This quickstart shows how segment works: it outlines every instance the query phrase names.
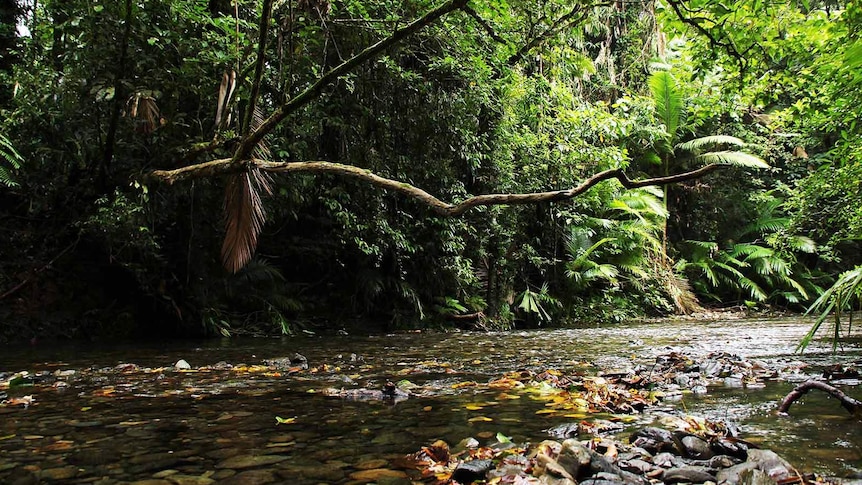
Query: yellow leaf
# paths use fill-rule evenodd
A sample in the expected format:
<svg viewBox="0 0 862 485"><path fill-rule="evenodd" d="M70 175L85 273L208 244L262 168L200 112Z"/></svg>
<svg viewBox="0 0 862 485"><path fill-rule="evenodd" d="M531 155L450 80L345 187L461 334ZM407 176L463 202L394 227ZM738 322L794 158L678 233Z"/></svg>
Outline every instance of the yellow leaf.
<svg viewBox="0 0 862 485"><path fill-rule="evenodd" d="M431 406L425 406L424 408L423 406L423 411L430 411L434 408Z"/></svg>
<svg viewBox="0 0 862 485"><path fill-rule="evenodd" d="M473 387L479 385L474 381L465 381L467 382L462 382L454 384L453 383L450 387L453 389L458 389L468 387Z"/></svg>
<svg viewBox="0 0 862 485"><path fill-rule="evenodd" d="M277 424L291 424L295 423L297 418L295 417L287 418L283 418L279 416L276 416Z"/></svg>
<svg viewBox="0 0 862 485"><path fill-rule="evenodd" d="M468 422L492 422L493 420L494 419L488 417L482 416L472 418L468 419Z"/></svg>
<svg viewBox="0 0 862 485"><path fill-rule="evenodd" d="M467 410L475 411L476 410L480 410L484 408L484 406L479 404L472 403L464 406Z"/></svg>
<svg viewBox="0 0 862 485"><path fill-rule="evenodd" d="M80 409L80 411L84 412L89 410L93 408L89 406L85 406Z"/></svg>
<svg viewBox="0 0 862 485"><path fill-rule="evenodd" d="M558 413L559 411L555 409L543 409L535 412L535 414L539 415L546 414L551 414Z"/></svg>

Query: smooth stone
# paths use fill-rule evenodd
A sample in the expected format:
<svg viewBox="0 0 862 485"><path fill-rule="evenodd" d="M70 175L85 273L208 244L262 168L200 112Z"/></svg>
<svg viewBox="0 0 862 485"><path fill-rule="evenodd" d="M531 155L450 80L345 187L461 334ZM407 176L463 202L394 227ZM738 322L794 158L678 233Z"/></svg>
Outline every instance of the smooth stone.
<svg viewBox="0 0 862 485"><path fill-rule="evenodd" d="M632 445L643 448L649 452L654 454L659 452L668 451L672 452L677 451L674 439L670 431L661 428L651 427L646 427L637 431L630 436L629 441Z"/></svg>
<svg viewBox="0 0 862 485"><path fill-rule="evenodd" d="M670 453L665 452L655 455L652 461L654 465L664 468L678 468L686 465L686 462L682 458Z"/></svg>
<svg viewBox="0 0 862 485"><path fill-rule="evenodd" d="M382 468L375 469L363 470L351 473L349 476L352 480L360 481L364 481L365 483L374 482L386 477L397 478L408 478L407 474L402 471ZM453 480L455 476L453 472Z"/></svg>
<svg viewBox="0 0 862 485"><path fill-rule="evenodd" d="M242 469L270 465L286 460L288 457L281 455L239 455L227 459L214 466L218 468Z"/></svg>
<svg viewBox="0 0 862 485"><path fill-rule="evenodd" d="M748 446L741 442L724 439L720 439L711 443L711 448L714 453L718 455L726 455L743 460L744 461L748 459Z"/></svg>
<svg viewBox="0 0 862 485"><path fill-rule="evenodd" d="M168 478L170 481L178 485L211 485L217 481L209 477L190 475L178 475L173 475Z"/></svg>
<svg viewBox="0 0 862 485"><path fill-rule="evenodd" d="M299 476L305 479L331 483L336 482L344 478L344 473L339 466L319 464L317 465L294 465L280 469L277 472L281 477L287 480L295 479Z"/></svg>
<svg viewBox="0 0 862 485"><path fill-rule="evenodd" d="M666 470L662 476L662 480L666 483L698 483L698 484L716 480L715 476L705 471L705 468L688 466L685 467Z"/></svg>
<svg viewBox="0 0 862 485"><path fill-rule="evenodd" d="M236 448L221 448L209 452L204 455L207 457L216 460L222 460L239 455L241 454L243 450Z"/></svg>
<svg viewBox="0 0 862 485"><path fill-rule="evenodd" d="M706 441L696 436L688 435L681 438L680 441L684 447L687 457L694 459L703 460L711 458L714 454L710 447L710 444Z"/></svg>
<svg viewBox="0 0 862 485"><path fill-rule="evenodd" d="M75 477L79 472L78 468L74 466L65 466L67 467L51 468L43 470L38 474L41 480L54 480L58 481L63 480L67 480Z"/></svg>
<svg viewBox="0 0 862 485"><path fill-rule="evenodd" d="M221 481L236 475L237 471L230 469L222 469L216 471L209 477L217 481Z"/></svg>
<svg viewBox="0 0 862 485"><path fill-rule="evenodd" d="M755 462L744 462L725 469L719 470L716 477L719 484L720 483L730 485L736 485L740 482L742 473L749 470L757 469L758 464Z"/></svg>
<svg viewBox="0 0 862 485"><path fill-rule="evenodd" d="M556 462L566 470L572 479L578 479L584 477L592 459L590 452L582 443L574 439L568 439L563 442L558 456Z"/></svg>
<svg viewBox="0 0 862 485"><path fill-rule="evenodd" d="M798 474L795 470L789 463L774 452L770 450L754 449L748 451L748 461L758 463L757 468L764 472L776 481L781 482L785 479L798 476Z"/></svg>
<svg viewBox="0 0 862 485"><path fill-rule="evenodd" d="M561 439L575 438L579 435L580 431L580 427L579 423L566 423L552 427L545 430L547 433L553 437Z"/></svg>
<svg viewBox="0 0 862 485"><path fill-rule="evenodd" d="M743 470L739 476L739 485L775 485L778 483L766 473L758 469Z"/></svg>
<svg viewBox="0 0 862 485"><path fill-rule="evenodd" d="M77 465L91 466L96 465L104 465L109 463L118 461L120 457L119 454L107 450L93 449L82 449L69 456L67 460L70 463Z"/></svg>
<svg viewBox="0 0 862 485"><path fill-rule="evenodd" d="M388 461L383 459L373 459L371 460L364 461L355 465L355 468L359 470L366 470L370 469L383 468L388 465Z"/></svg>
<svg viewBox="0 0 862 485"><path fill-rule="evenodd" d="M156 479L166 478L172 475L178 474L179 472L178 470L172 469L167 469L153 474L152 478L158 478Z"/></svg>
<svg viewBox="0 0 862 485"><path fill-rule="evenodd" d="M617 465L622 469L629 472L639 474L645 474L657 468L652 464L644 460L640 459L631 459L629 460L618 460Z"/></svg>
<svg viewBox="0 0 862 485"><path fill-rule="evenodd" d="M278 480L273 470L261 469L259 470L247 470L219 482L220 484L229 485L260 485L272 483Z"/></svg>
<svg viewBox="0 0 862 485"><path fill-rule="evenodd" d="M186 370L191 369L191 365L186 361L184 359L180 359L175 365L176 370Z"/></svg>

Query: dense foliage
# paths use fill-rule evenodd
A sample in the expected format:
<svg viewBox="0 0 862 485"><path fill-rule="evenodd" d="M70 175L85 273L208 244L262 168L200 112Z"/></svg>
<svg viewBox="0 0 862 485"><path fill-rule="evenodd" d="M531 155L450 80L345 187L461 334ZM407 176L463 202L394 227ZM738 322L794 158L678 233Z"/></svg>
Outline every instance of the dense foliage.
<svg viewBox="0 0 862 485"><path fill-rule="evenodd" d="M688 312L707 304L805 307L843 272L862 263L862 139L857 121L862 113L862 11L856 3L806 2L775 5L752 1L593 2L471 1L345 73L270 131L253 156L270 161L324 160L352 165L453 201L477 194L536 192L574 187L597 171L620 168L634 177L664 176L716 161L735 165L702 179L672 186L627 190L615 181L605 181L568 203L478 207L459 218L440 218L418 202L355 180L311 172L245 180L209 176L166 186L144 176L150 171L232 156L238 139L328 71L436 6L432 1L295 0L279 1L179 0L168 2L49 0L0 9L0 114L0 243L5 249L0 265L0 338L181 333L291 332L374 320L387 328L459 325L500 328ZM226 272L218 258L224 230L222 205L227 204L229 239L241 227L265 222L251 263ZM260 212L230 213L232 203L261 195Z"/></svg>

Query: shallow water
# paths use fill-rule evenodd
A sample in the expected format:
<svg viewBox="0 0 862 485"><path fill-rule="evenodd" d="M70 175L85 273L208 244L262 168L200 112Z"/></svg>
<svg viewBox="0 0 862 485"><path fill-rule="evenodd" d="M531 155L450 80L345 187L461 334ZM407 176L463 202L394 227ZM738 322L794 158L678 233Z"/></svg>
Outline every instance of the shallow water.
<svg viewBox="0 0 862 485"><path fill-rule="evenodd" d="M9 389L8 398L33 395L34 405L0 408L0 483L34 476L68 481L110 483L161 477L202 476L217 480L242 478L245 470L258 470L280 481L292 483L340 483L361 468L390 468L393 460L441 438L453 444L471 435L485 445L500 432L518 442L546 439L544 429L573 419L535 414L545 403L527 398L500 401L492 391L455 386L466 381L486 382L508 371L556 369L575 372L630 368L634 364L654 362L655 356L677 350L695 355L722 351L762 360L773 369L799 369L796 379L803 380L829 364L861 361L860 345L848 345L835 356L827 343L815 343L805 355L793 354L796 344L810 327L810 319L749 319L690 322L665 322L576 329L496 333L410 334L272 339L238 339L103 346L92 344L0 349L0 374L22 371L76 371L63 379L66 387L54 387L37 379L34 386ZM783 380L760 387L712 387L707 395L666 402L638 417L629 426L640 426L666 414L694 414L738 423L744 437L779 453L803 470L845 477L862 471L862 423L850 417L833 399L814 393L793 405L789 416L777 417L773 410L794 384ZM394 405L341 400L322 395L323 388L379 388L385 381L403 379L439 390L433 396L412 398ZM303 372L290 376L267 372L209 371L181 373L171 367L182 358L196 368L219 363L259 365L266 359L289 356L296 352L303 354L317 373ZM861 397L856 385L842 388L851 396ZM134 363L141 368L115 369L120 363ZM277 425L276 416L294 421Z"/></svg>

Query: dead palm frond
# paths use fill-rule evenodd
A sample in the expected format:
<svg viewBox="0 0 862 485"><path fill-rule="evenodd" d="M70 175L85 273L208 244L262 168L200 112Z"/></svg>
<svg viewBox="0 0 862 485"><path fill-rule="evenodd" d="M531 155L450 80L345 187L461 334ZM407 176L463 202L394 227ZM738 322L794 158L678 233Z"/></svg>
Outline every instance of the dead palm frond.
<svg viewBox="0 0 862 485"><path fill-rule="evenodd" d="M230 176L226 188L224 206L226 226L226 233L221 252L223 265L230 272L235 273L250 261L255 251L258 238L266 219L266 215L261 196L261 191L271 195L270 179L262 172L254 170Z"/></svg>
<svg viewBox="0 0 862 485"><path fill-rule="evenodd" d="M246 172L230 176L226 188L224 206L226 225L226 232L221 253L223 265L230 273L235 273L246 265L251 259L255 251L258 238L266 219L261 193L271 194L271 180L266 173L255 169ZM271 154L267 143L263 140L254 147L254 158L269 161ZM265 119L263 111L260 107L255 107L251 122L251 128L256 129Z"/></svg>
<svg viewBox="0 0 862 485"><path fill-rule="evenodd" d="M160 112L155 97L143 92L137 92L130 96L126 103L126 110L128 117L134 121L135 125L135 130L144 134L151 134L161 123L161 119Z"/></svg>
<svg viewBox="0 0 862 485"><path fill-rule="evenodd" d="M229 125L231 120L230 111L230 106L236 85L236 73L235 70L225 71L219 88L219 92L216 116L215 117L215 132L223 130Z"/></svg>

